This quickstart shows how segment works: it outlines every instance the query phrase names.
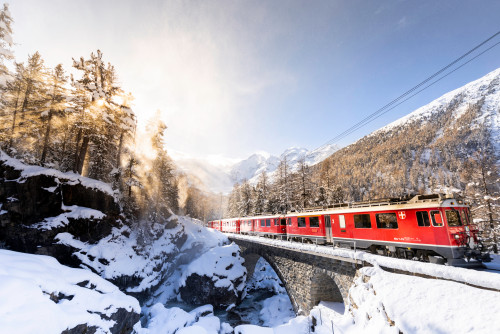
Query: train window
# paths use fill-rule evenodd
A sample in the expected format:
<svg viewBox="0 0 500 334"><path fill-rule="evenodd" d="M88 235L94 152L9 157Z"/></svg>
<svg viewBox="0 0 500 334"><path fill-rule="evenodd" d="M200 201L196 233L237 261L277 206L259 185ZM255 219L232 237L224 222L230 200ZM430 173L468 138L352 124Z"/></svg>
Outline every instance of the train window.
<svg viewBox="0 0 500 334"><path fill-rule="evenodd" d="M470 212L468 208L466 209L465 210L465 217L467 217L467 225L470 225L471 221L470 216Z"/></svg>
<svg viewBox="0 0 500 334"><path fill-rule="evenodd" d="M441 211L431 211L430 214L431 214L432 222L433 226L443 226L442 218L440 212Z"/></svg>
<svg viewBox="0 0 500 334"><path fill-rule="evenodd" d="M299 217L297 218L298 226L299 227L306 227L306 221L305 217Z"/></svg>
<svg viewBox="0 0 500 334"><path fill-rule="evenodd" d="M371 224L370 215L368 214L357 214L359 215L354 215L354 218L355 228L371 228Z"/></svg>
<svg viewBox="0 0 500 334"><path fill-rule="evenodd" d="M448 224L448 226L462 226L462 221L461 223L460 217L457 210L453 209L454 210L447 210L445 211L446 217Z"/></svg>
<svg viewBox="0 0 500 334"><path fill-rule="evenodd" d="M376 218L377 228L384 229L397 229L398 225L396 213L379 213L381 214L376 214Z"/></svg>
<svg viewBox="0 0 500 334"><path fill-rule="evenodd" d="M265 220L261 219L260 222L260 226L263 227L265 226Z"/></svg>
<svg viewBox="0 0 500 334"><path fill-rule="evenodd" d="M310 227L319 227L319 217L309 217L309 223Z"/></svg>
<svg viewBox="0 0 500 334"><path fill-rule="evenodd" d="M266 226L269 226L267 227L271 226L271 220L270 219L266 219Z"/></svg>
<svg viewBox="0 0 500 334"><path fill-rule="evenodd" d="M339 225L340 229L344 229L346 228L345 219L344 215L339 215Z"/></svg>
<svg viewBox="0 0 500 334"><path fill-rule="evenodd" d="M417 211L416 214L418 225L419 226L430 226L429 216L427 211Z"/></svg>
<svg viewBox="0 0 500 334"><path fill-rule="evenodd" d="M468 220L467 222L465 210L460 210L460 214L463 225L468 225Z"/></svg>
<svg viewBox="0 0 500 334"><path fill-rule="evenodd" d="M281 225L282 226L286 226L286 219L282 218L280 221Z"/></svg>
<svg viewBox="0 0 500 334"><path fill-rule="evenodd" d="M287 218L287 223L290 227L292 224L292 219L291 218Z"/></svg>

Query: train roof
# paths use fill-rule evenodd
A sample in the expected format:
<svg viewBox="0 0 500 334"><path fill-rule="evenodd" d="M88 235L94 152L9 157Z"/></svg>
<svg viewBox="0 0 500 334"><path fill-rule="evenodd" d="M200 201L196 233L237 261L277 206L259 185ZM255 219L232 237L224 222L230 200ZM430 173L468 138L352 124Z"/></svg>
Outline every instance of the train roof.
<svg viewBox="0 0 500 334"><path fill-rule="evenodd" d="M348 203L342 203L331 205L327 207L317 207L307 208L301 211L292 211L285 214L275 213L277 214L265 213L261 215L241 217L237 219L243 220L275 218L279 217L302 216L309 216L339 213L379 211L398 210L415 209L425 207L430 208L446 206L446 207L459 206L468 206L463 200L453 195L446 194L430 194L426 195L416 195L408 199L394 198L389 198L358 202Z"/></svg>

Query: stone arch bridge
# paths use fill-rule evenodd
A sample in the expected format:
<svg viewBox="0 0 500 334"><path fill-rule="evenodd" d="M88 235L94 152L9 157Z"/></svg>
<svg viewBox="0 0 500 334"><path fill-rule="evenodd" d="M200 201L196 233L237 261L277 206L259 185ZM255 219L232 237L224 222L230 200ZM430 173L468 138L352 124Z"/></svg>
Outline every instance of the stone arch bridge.
<svg viewBox="0 0 500 334"><path fill-rule="evenodd" d="M245 260L245 265L249 278L253 273L257 262L260 257L264 258L274 270L284 285L297 314L308 314L311 309L321 301L341 302L346 304L349 290L357 273L358 269L369 264L353 259L292 249L256 242L250 240L231 237L229 239L234 242L240 247L242 256Z"/></svg>
<svg viewBox="0 0 500 334"><path fill-rule="evenodd" d="M241 238L233 235L228 238L240 247L242 256L245 260L245 265L249 278L253 273L257 262L260 257L264 258L272 267L284 285L297 314L308 314L312 308L322 301L342 302L347 305L349 290L353 283L355 277L359 275L358 270L364 267L373 265L367 262L344 257L312 252L294 248L281 247L274 243L256 241L255 239ZM471 284L465 278L451 278L444 273L440 276L433 276L426 274L413 272L381 266L384 270L395 273L434 279L448 280L486 290L500 291L499 284L480 283L480 285Z"/></svg>

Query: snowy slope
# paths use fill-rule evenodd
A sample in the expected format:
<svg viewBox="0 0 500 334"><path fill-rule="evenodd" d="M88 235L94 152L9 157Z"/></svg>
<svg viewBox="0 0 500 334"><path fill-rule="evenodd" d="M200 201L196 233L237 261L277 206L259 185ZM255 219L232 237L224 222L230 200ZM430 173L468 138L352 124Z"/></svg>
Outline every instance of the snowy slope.
<svg viewBox="0 0 500 334"><path fill-rule="evenodd" d="M446 112L446 109L453 105L453 117L458 119L466 110L469 106L477 103L484 99L481 109L480 116L470 125L473 126L478 122L485 122L487 127L493 131L492 135L498 145L500 145L500 68L499 68L474 81L469 83L444 95L428 104L374 132L368 136L375 136L382 133L386 133L397 130L412 123L423 120L424 121L430 118L434 114Z"/></svg>
<svg viewBox="0 0 500 334"><path fill-rule="evenodd" d="M88 270L69 268L60 264L52 257L19 253L0 249L0 333L60 333L65 330L74 328L79 325L85 325L96 328L99 333L111 333L116 321L108 319L121 308L136 314L134 321L138 321L140 310L139 302L134 298L123 293L114 285Z"/></svg>

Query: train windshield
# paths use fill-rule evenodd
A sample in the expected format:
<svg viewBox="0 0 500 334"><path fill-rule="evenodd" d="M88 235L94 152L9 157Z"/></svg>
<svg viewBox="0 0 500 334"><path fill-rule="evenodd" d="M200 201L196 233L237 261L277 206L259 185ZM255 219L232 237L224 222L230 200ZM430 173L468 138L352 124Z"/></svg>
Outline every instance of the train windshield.
<svg viewBox="0 0 500 334"><path fill-rule="evenodd" d="M431 211L430 213L431 215L433 226L443 226L443 224L441 216L440 211Z"/></svg>
<svg viewBox="0 0 500 334"><path fill-rule="evenodd" d="M446 217L448 224L448 226L462 226L462 222L461 222L459 214L457 210L453 209L454 210L446 210Z"/></svg>
<svg viewBox="0 0 500 334"><path fill-rule="evenodd" d="M467 215L467 211L466 210L468 209L463 208L465 209L461 210L460 211L461 218L463 225L469 225L469 223Z"/></svg>

